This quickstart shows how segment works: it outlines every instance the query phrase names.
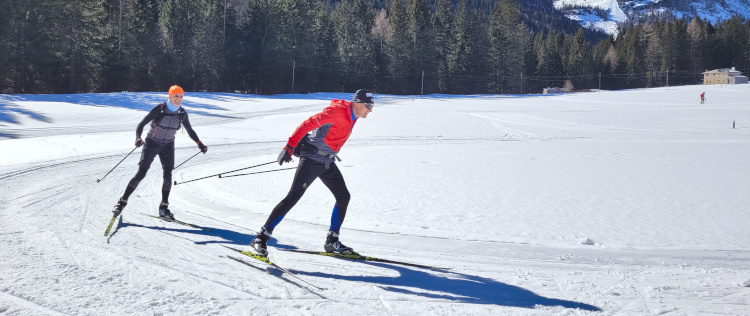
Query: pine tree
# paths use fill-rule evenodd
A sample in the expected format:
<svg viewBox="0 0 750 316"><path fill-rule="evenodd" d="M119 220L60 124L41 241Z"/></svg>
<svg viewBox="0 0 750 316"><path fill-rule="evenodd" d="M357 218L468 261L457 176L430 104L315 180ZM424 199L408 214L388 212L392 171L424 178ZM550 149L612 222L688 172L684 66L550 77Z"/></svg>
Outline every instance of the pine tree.
<svg viewBox="0 0 750 316"><path fill-rule="evenodd" d="M313 64L323 69L333 69L339 66L335 57L337 46L335 42L335 36L333 24L327 11L322 7L317 10L312 31L313 36L317 38L314 49ZM340 74L335 74L317 71L315 75L311 79L315 80L310 85L315 88L310 91L334 91L340 87L339 84L341 80Z"/></svg>
<svg viewBox="0 0 750 316"><path fill-rule="evenodd" d="M332 14L337 45L337 55L341 69L346 75L343 84L343 90L350 91L371 85L372 73L375 69L374 54L374 41L371 32L374 21L374 10L369 2L365 0L342 0Z"/></svg>
<svg viewBox="0 0 750 316"><path fill-rule="evenodd" d="M490 45L488 53L488 63L493 80L490 86L490 92L499 93L511 92L511 89L520 92L520 85L514 83L514 78L518 78L524 69L525 41L524 37L529 35L520 20L518 9L514 0L502 0L496 3L490 15L489 34L489 41Z"/></svg>
<svg viewBox="0 0 750 316"><path fill-rule="evenodd" d="M627 80L619 87L631 88L644 86L646 77L645 66L643 62L645 54L643 25L629 26L629 28L618 42L618 50L617 54L618 58L618 63L616 73L627 74Z"/></svg>
<svg viewBox="0 0 750 316"><path fill-rule="evenodd" d="M467 93L486 93L487 89L487 77L490 71L487 65L487 55L490 46L489 37L489 14L483 8L479 8L472 15L469 25L469 41L467 47L468 71Z"/></svg>
<svg viewBox="0 0 750 316"><path fill-rule="evenodd" d="M592 69L590 66L592 57L588 45L586 42L584 31L580 27L578 31L571 40L568 52L567 64L566 67L568 76L572 76L576 82L578 87L588 86L590 82L581 77L591 73Z"/></svg>
<svg viewBox="0 0 750 316"><path fill-rule="evenodd" d="M411 92L407 85L409 79L404 76L414 71L415 53L413 43L413 39L410 33L408 15L406 9L406 5L403 0L392 0L389 10L389 26L386 34L385 49L389 66L388 68L390 75L388 89L399 93L406 93Z"/></svg>
<svg viewBox="0 0 750 316"><path fill-rule="evenodd" d="M704 30L701 25L703 23L700 17L694 17L690 22L688 26L687 31L690 41L689 56L690 54L691 70L694 72L704 72L703 48L705 37Z"/></svg>
<svg viewBox="0 0 750 316"><path fill-rule="evenodd" d="M746 47L745 39L749 37L743 24L744 20L741 16L734 16L728 20L719 28L718 37L720 48L717 53L720 62L723 68L732 67L736 67L740 69L744 69L748 67L745 63L746 57L745 51Z"/></svg>
<svg viewBox="0 0 750 316"><path fill-rule="evenodd" d="M63 72L58 74L64 78L65 84L57 87L59 92L98 92L103 86L101 79L105 54L107 47L105 47L112 30L108 28L106 22L107 16L103 0L71 0L56 3L56 9L58 10L57 27L51 29L57 39L56 43L61 51L63 58Z"/></svg>
<svg viewBox="0 0 750 316"><path fill-rule="evenodd" d="M472 52L471 34L472 30L471 26L473 17L465 0L458 3L451 28L452 32L452 40L449 45L449 50L447 56L447 69L450 83L454 93L467 93L469 89L468 78L470 74L470 56Z"/></svg>
<svg viewBox="0 0 750 316"><path fill-rule="evenodd" d="M431 20L430 13L425 0L409 0L408 9L408 21L409 34L411 37L413 54L411 71L417 74L409 78L411 89L410 93L415 94L421 90L421 85L418 79L422 71L429 73L435 71L435 63L433 62L434 50L434 34L430 20ZM431 89L428 84L426 88L429 91L435 88Z"/></svg>
<svg viewBox="0 0 750 316"><path fill-rule="evenodd" d="M435 12L432 19L432 28L435 34L434 41L434 55L437 78L436 83L437 91L443 93L449 91L450 81L450 73L448 63L448 58L452 41L452 31L453 17L450 2L450 0L438 0Z"/></svg>
<svg viewBox="0 0 750 316"><path fill-rule="evenodd" d="M538 59L537 72L538 76L562 76L564 73L561 50L563 33L552 32L546 35L544 47L540 54Z"/></svg>
<svg viewBox="0 0 750 316"><path fill-rule="evenodd" d="M108 91L116 91L127 90L131 91L156 90L160 87L155 84L154 67L158 64L157 59L160 53L158 35L155 31L158 24L158 3L154 0L124 0L110 3L110 23L113 33L111 40L111 49L108 53L107 66L104 73Z"/></svg>

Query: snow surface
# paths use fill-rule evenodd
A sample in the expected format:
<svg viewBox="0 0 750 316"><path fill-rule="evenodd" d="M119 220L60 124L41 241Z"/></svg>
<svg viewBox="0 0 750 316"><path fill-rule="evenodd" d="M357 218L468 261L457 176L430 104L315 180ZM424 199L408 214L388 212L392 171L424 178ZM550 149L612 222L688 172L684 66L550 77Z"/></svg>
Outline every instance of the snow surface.
<svg viewBox="0 0 750 316"><path fill-rule="evenodd" d="M113 206L137 168L139 149L101 182L96 183L133 148L135 126L150 108L166 98L165 93L124 93L64 95L0 95L0 314L17 315L185 314L266 315L578 315L750 315L750 194L750 85L693 86L577 94L481 96L430 95L425 98L377 95L375 111L357 124L338 162L352 196L341 240L366 255L452 269L444 272L389 264L357 262L281 251L285 249L321 250L334 201L325 187L317 181L278 227L270 244L271 260L325 291L316 289L277 270L219 246L223 244L244 249L291 184L293 170L221 179L215 177L174 186L170 201L177 219L216 229L211 233L153 219L160 198L161 172L157 162L134 194L111 237L102 236ZM179 182L275 160L289 135L303 119L321 110L333 98L349 98L351 94L330 94L263 96L188 92L185 101L193 126L209 150L173 172ZM186 134L179 132L176 141L177 164L199 151ZM699 104L699 94L705 90L708 104ZM275 164L254 170L279 169Z"/></svg>

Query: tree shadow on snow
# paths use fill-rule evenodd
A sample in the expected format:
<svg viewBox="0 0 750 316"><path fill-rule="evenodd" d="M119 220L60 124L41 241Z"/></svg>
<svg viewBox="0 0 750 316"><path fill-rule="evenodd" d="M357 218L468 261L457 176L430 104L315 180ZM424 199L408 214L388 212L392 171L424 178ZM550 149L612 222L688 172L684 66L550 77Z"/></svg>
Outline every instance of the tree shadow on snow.
<svg viewBox="0 0 750 316"><path fill-rule="evenodd" d="M12 103L15 99L8 96L0 96L0 123L18 124L19 123L17 115L24 115L36 120L49 123L53 121L50 118L44 115L21 108ZM9 132L0 130L0 138L9 138L13 139L18 138L18 136Z"/></svg>
<svg viewBox="0 0 750 316"><path fill-rule="evenodd" d="M167 101L167 93L139 92L124 92L122 93L90 93L68 94L36 94L4 95L0 96L0 111L2 111L6 102L10 104L10 101L57 102L64 102L81 105L102 107L107 106L149 111L157 105ZM202 110L228 111L224 108L219 106L203 103L196 101L185 100L183 103L190 114L194 114L214 117L231 118L232 116L210 113Z"/></svg>
<svg viewBox="0 0 750 316"><path fill-rule="evenodd" d="M462 303L487 304L534 309L537 306L558 306L589 311L601 311L601 309L595 306L579 302L543 297L523 288L507 284L490 279L466 274L451 272L425 272L429 270L407 268L391 264L367 262L362 262L369 265L396 270L401 274L397 277L379 276L349 276L319 272L310 272L291 270L294 274L350 281L365 282L379 284L381 288L388 291L412 295L416 295L432 299L443 299ZM417 289L424 291L415 291Z"/></svg>

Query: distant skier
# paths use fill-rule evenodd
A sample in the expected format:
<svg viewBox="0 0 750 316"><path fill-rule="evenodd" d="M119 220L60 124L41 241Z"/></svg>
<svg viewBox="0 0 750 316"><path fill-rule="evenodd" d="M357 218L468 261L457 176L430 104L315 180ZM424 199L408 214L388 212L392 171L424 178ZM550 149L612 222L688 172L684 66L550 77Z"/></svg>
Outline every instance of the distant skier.
<svg viewBox="0 0 750 316"><path fill-rule="evenodd" d="M143 147L140 159L138 172L130 181L123 195L114 207L113 213L119 215L127 204L129 198L140 182L146 175L154 159L158 154L163 170L162 200L159 208L159 216L169 219L174 221L174 216L168 208L168 200L172 184L172 171L174 167L174 141L176 132L183 126L192 140L196 142L199 148L205 155L207 148L200 140L192 128L185 110L181 105L185 93L181 87L175 85L169 88L168 97L168 102L163 102L152 109L137 126L135 147ZM140 138L144 127L150 121L151 128L147 135L145 142Z"/></svg>
<svg viewBox="0 0 750 316"><path fill-rule="evenodd" d="M374 104L373 96L368 90L360 89L355 93L351 102L343 100L332 100L330 105L321 112L310 117L297 127L278 157L278 164L292 161L292 155L300 157L291 188L286 196L272 211L263 227L250 244L262 256L268 256L267 243L274 229L297 202L316 178L320 178L335 197L336 202L332 212L331 223L324 246L325 251L346 254L356 254L353 249L342 244L339 240L339 232L345 217L350 195L342 175L335 162L339 151L349 137L358 118L366 118L373 108Z"/></svg>
<svg viewBox="0 0 750 316"><path fill-rule="evenodd" d="M704 92L700 95L701 99L701 104L704 104L705 102L705 92Z"/></svg>

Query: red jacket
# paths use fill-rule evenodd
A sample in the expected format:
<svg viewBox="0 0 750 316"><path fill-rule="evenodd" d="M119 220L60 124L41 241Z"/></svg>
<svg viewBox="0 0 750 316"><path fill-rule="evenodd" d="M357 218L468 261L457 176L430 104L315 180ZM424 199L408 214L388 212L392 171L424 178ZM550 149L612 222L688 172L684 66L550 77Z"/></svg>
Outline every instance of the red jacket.
<svg viewBox="0 0 750 316"><path fill-rule="evenodd" d="M353 117L351 102L343 100L332 100L330 105L321 112L312 116L299 125L287 142L291 147L295 147L298 143L308 132L312 132L308 142L318 149L318 155L326 158L324 160L333 161L335 156L339 151L349 137L356 121Z"/></svg>

